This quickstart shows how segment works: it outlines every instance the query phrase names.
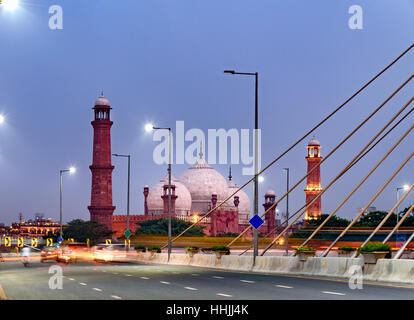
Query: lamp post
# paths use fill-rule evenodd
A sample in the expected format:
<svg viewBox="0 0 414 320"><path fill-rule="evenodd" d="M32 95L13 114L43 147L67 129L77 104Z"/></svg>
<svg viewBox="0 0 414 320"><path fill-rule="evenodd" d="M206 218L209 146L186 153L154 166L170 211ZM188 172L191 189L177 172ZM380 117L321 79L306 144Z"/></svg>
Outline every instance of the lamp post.
<svg viewBox="0 0 414 320"><path fill-rule="evenodd" d="M126 232L128 232L127 241L128 242L130 235L130 226L129 222L130 210L130 161L131 155L115 154L113 154L113 156L118 157L123 157L128 159L128 170L127 189L127 225ZM127 246L127 251L129 251L129 246Z"/></svg>
<svg viewBox="0 0 414 320"><path fill-rule="evenodd" d="M168 166L168 262L170 259L172 243L171 237L172 239L172 230L171 223L172 225L171 216L171 168L172 158L171 141L172 129L168 128L156 127L148 123L145 127L146 132L147 131L158 130L168 130L169 133L168 138L169 153Z"/></svg>
<svg viewBox="0 0 414 320"><path fill-rule="evenodd" d="M401 190L408 191L410 187L408 186L410 185L406 184L401 187L397 187L396 189L396 193L397 203L399 202L399 191ZM399 206L397 206L396 211L397 221L397 225L399 221ZM396 231L396 243L398 240L398 228Z"/></svg>
<svg viewBox="0 0 414 320"><path fill-rule="evenodd" d="M255 147L254 148L254 170L255 174L254 183L254 215L258 215L258 72L252 73L237 72L233 70L225 70L224 73L235 75L240 75L255 76L255 122L254 143ZM253 230L253 243L254 247L253 256L254 261L258 253L258 232L255 227Z"/></svg>
<svg viewBox="0 0 414 320"><path fill-rule="evenodd" d="M62 214L62 179L63 173L70 172L68 173L73 174L76 172L76 168L75 167L71 167L68 169L60 170L60 237L63 241L63 237Z"/></svg>
<svg viewBox="0 0 414 320"><path fill-rule="evenodd" d="M288 225L289 213L289 168L283 168L283 170L285 170L287 175L286 178L287 178L286 183L287 192L286 201L286 226ZM286 256L288 256L289 249L288 240L288 232L285 233L286 245Z"/></svg>

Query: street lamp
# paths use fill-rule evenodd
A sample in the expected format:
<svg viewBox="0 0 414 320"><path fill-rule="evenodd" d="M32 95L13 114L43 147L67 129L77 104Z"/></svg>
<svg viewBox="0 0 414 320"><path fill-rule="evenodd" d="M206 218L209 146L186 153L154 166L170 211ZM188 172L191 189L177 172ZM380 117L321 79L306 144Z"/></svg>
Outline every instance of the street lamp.
<svg viewBox="0 0 414 320"><path fill-rule="evenodd" d="M3 124L5 121L5 116L1 114L0 115L0 124Z"/></svg>
<svg viewBox="0 0 414 320"><path fill-rule="evenodd" d="M17 9L18 5L19 5L19 1L17 0L2 0L4 1L0 1L0 3L4 8L5 9L9 11L13 11L13 10Z"/></svg>
<svg viewBox="0 0 414 320"><path fill-rule="evenodd" d="M128 170L127 189L127 223L126 234L128 234L127 239L127 244L131 234L130 229L129 221L130 209L130 160L131 156L129 155L117 154L113 154L113 156L118 157L123 157L128 159ZM127 246L127 251L129 251L129 246Z"/></svg>
<svg viewBox="0 0 414 320"><path fill-rule="evenodd" d="M287 175L286 178L287 178L286 183L287 192L286 195L286 226L288 225L289 213L289 168L283 168L283 170L285 170ZM289 245L288 244L288 232L285 233L286 243L286 256L288 256Z"/></svg>
<svg viewBox="0 0 414 320"><path fill-rule="evenodd" d="M172 242L171 239L172 235L172 231L171 224L172 224L171 217L171 161L172 163L171 154L172 153L171 146L171 139L172 129L170 128L155 127L154 125L150 124L146 124L144 129L148 132L154 130L168 130L169 133L168 138L169 151L168 170L168 262L170 259Z"/></svg>
<svg viewBox="0 0 414 320"><path fill-rule="evenodd" d="M397 187L396 190L397 204L399 201L399 191L401 190L408 191L410 187L408 184L406 184L401 187ZM399 206L397 206L396 211L397 219L397 223L398 225L399 217Z"/></svg>
<svg viewBox="0 0 414 320"><path fill-rule="evenodd" d="M63 173L70 172L68 173L73 174L76 172L76 168L75 167L71 167L68 169L60 170L60 237L63 241L63 236L62 219L62 179Z"/></svg>
<svg viewBox="0 0 414 320"><path fill-rule="evenodd" d="M233 70L225 70L224 73L235 75L240 75L255 76L255 127L254 142L255 146L254 151L254 170L255 174L254 183L254 215L258 215L258 72L252 73L237 72ZM258 232L255 227L253 230L253 246L254 244L253 261L258 254Z"/></svg>

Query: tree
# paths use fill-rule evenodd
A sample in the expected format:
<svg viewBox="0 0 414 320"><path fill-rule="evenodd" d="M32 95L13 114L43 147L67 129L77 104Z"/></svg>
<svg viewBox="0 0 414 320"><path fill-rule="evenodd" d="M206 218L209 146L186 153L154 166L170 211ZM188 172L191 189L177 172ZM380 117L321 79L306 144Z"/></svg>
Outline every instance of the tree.
<svg viewBox="0 0 414 320"><path fill-rule="evenodd" d="M153 220L149 220L142 222L137 223L140 227L135 232L138 236L139 234L158 235L168 235L168 219L164 218ZM172 234L174 236L179 234L193 224L176 218L172 218L171 226ZM203 231L203 226L196 225L185 233L185 235L190 236L203 236L205 235Z"/></svg>
<svg viewBox="0 0 414 320"><path fill-rule="evenodd" d="M335 216L332 216L324 226L325 227L345 227L349 225L350 223L350 221L346 219L338 217L334 215ZM320 225L328 216L328 214L322 214L318 219L312 220L309 221L309 226L313 226L316 227Z"/></svg>
<svg viewBox="0 0 414 320"><path fill-rule="evenodd" d="M385 217L388 213L389 212L383 211L374 211L368 213L361 217L357 223L356 222L355 226L362 227L377 227L379 224ZM395 226L397 222L397 218L396 214L393 213L388 219L383 226L386 227L393 227Z"/></svg>
<svg viewBox="0 0 414 320"><path fill-rule="evenodd" d="M72 238L80 242L85 242L90 238L90 244L93 245L104 239L112 236L114 232L110 230L104 225L100 224L95 221L84 221L80 219L76 219L69 222L66 228L63 230L64 238Z"/></svg>

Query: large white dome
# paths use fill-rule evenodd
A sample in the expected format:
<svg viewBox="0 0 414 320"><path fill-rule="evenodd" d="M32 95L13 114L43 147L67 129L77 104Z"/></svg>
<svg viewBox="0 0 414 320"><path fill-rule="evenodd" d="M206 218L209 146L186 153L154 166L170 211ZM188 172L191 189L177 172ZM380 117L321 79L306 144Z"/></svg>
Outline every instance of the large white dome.
<svg viewBox="0 0 414 320"><path fill-rule="evenodd" d="M190 192L180 181L176 179L172 176L172 185L175 185L175 194L177 198L175 202L175 207L176 215L189 215L190 213L192 201ZM164 193L164 185L168 184L168 174L162 180L150 189L147 200L149 214L163 214L163 200L161 197Z"/></svg>
<svg viewBox="0 0 414 320"><path fill-rule="evenodd" d="M192 202L191 212L206 213L211 207L211 198L213 193L217 194L218 203L226 199L228 195L228 187L225 178L218 172L208 165L208 163L202 158L202 154L200 151L200 157L195 164L180 175L179 179L187 188L191 194Z"/></svg>

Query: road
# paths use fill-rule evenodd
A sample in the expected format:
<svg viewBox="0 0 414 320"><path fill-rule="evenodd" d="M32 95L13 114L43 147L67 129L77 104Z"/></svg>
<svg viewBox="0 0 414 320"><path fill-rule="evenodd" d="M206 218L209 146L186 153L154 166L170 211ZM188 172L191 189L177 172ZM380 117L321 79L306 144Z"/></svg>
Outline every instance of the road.
<svg viewBox="0 0 414 320"><path fill-rule="evenodd" d="M268 300L347 299L414 299L414 286L371 283L364 283L363 289L350 290L347 281L306 277L299 277L246 273L230 272L192 267L157 265L145 265L124 263L120 264L101 264L95 263L59 264L63 271L63 289L57 289L53 290L49 288L49 278L54 275L48 273L49 267L57 264L50 262L45 263L35 262L28 268L24 268L20 261L0 263L0 299L23 300L38 299L55 300L68 299L83 300L87 299L96 300L168 300L227 300L243 299L252 300Z"/></svg>

